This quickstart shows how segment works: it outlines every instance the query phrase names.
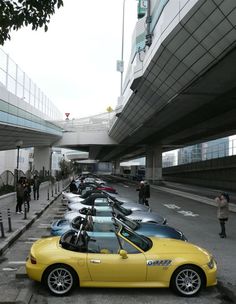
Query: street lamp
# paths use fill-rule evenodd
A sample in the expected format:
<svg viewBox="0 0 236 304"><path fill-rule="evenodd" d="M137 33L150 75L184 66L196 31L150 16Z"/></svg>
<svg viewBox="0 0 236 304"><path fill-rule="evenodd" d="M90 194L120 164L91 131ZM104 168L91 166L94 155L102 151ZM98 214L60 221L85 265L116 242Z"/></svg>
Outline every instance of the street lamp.
<svg viewBox="0 0 236 304"><path fill-rule="evenodd" d="M16 142L17 154L17 159L16 174L16 182L18 182L18 178L19 164L19 153L21 146L22 148L23 142L24 141L20 140Z"/></svg>
<svg viewBox="0 0 236 304"><path fill-rule="evenodd" d="M123 0L123 5L122 22L122 33L121 50L121 60L117 60L117 72L118 70L121 74L120 92L120 96L122 96L123 82L124 63L124 31L125 14L125 4L126 0Z"/></svg>

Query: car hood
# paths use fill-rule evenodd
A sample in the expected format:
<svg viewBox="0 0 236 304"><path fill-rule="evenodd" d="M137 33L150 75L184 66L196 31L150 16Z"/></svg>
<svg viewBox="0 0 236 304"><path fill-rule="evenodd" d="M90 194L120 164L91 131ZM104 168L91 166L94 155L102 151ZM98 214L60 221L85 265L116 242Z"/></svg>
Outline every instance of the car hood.
<svg viewBox="0 0 236 304"><path fill-rule="evenodd" d="M85 200L86 199L79 197L81 196L72 196L68 198L69 203L75 203L80 202Z"/></svg>
<svg viewBox="0 0 236 304"><path fill-rule="evenodd" d="M165 220L164 217L161 216L155 212L148 212L138 211L134 211L129 215L127 217L138 222L153 222L162 224Z"/></svg>
<svg viewBox="0 0 236 304"><path fill-rule="evenodd" d="M85 217L87 216L76 211L69 211L65 213L64 218L71 222L75 217L80 216L84 218ZM101 223L105 223L108 222L108 223L112 222L112 216L93 216L92 219L93 217L93 222Z"/></svg>
<svg viewBox="0 0 236 304"><path fill-rule="evenodd" d="M167 254L174 255L176 254L181 256L182 255L190 254L194 255L195 254L199 254L210 257L210 253L206 250L194 244L188 242L184 242L180 240L171 239L167 238L163 238L149 237L152 241L153 245L151 249L149 251L150 254L156 254L154 253L163 254Z"/></svg>
<svg viewBox="0 0 236 304"><path fill-rule="evenodd" d="M69 200L69 199L73 198L77 198L78 197L79 198L80 197L79 194L75 194L70 192L62 192L63 197Z"/></svg>
<svg viewBox="0 0 236 304"><path fill-rule="evenodd" d="M151 210L149 208L143 205L135 203L126 203L122 204L122 206L127 209L129 209L133 211L137 211L148 212ZM68 207L71 211L72 210L78 211L84 207L88 208L92 208L92 205L89 205L83 204L83 200L79 201L75 201L74 199L70 199L69 202ZM99 210L111 210L111 208L108 204L107 206L96 206L96 209Z"/></svg>

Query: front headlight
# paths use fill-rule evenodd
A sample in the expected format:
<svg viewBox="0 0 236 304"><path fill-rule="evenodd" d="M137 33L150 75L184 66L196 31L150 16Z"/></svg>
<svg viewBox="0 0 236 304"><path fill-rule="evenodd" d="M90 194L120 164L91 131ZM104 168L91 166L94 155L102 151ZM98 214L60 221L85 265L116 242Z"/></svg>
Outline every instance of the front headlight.
<svg viewBox="0 0 236 304"><path fill-rule="evenodd" d="M210 260L207 264L209 268L209 269L213 269L216 263L213 257L212 256Z"/></svg>

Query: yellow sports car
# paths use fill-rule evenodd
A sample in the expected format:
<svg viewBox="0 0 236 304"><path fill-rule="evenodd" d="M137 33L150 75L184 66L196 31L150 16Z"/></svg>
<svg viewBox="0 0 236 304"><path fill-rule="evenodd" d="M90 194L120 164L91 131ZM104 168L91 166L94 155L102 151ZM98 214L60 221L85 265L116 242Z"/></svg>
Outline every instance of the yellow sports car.
<svg viewBox="0 0 236 304"><path fill-rule="evenodd" d="M120 227L115 237L99 237L95 239L91 239L83 229L78 232L71 230L67 232L61 237L52 237L36 241L32 246L29 257L27 259L26 268L29 278L44 283L54 295L64 295L70 292L72 288L76 286L87 287L121 287L144 288L171 287L174 291L180 295L188 297L197 295L202 287L217 285L216 274L217 269L215 260L207 251L193 244L179 240L158 238L152 237L148 238L137 234L125 227Z"/></svg>

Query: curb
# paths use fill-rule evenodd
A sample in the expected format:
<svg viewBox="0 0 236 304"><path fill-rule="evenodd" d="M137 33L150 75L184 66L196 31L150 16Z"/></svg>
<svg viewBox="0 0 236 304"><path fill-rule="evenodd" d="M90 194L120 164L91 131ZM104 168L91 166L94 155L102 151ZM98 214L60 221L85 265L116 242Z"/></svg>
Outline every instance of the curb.
<svg viewBox="0 0 236 304"><path fill-rule="evenodd" d="M30 301L33 295L29 288L25 288L21 289L14 303L21 304L28 304Z"/></svg>

